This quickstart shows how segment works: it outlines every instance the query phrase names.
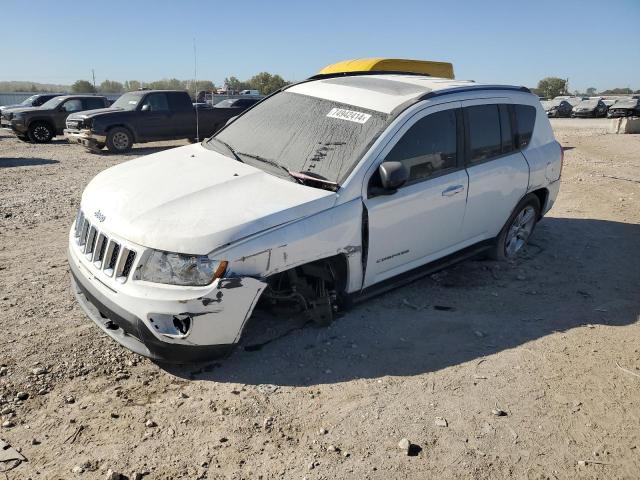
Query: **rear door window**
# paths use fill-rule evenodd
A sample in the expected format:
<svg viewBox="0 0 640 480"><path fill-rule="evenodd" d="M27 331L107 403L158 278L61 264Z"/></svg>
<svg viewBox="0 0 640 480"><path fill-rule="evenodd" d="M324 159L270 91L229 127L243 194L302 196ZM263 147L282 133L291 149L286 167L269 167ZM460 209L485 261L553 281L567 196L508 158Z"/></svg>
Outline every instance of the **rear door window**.
<svg viewBox="0 0 640 480"><path fill-rule="evenodd" d="M403 163L409 173L409 182L421 180L438 174L443 171L455 168L457 164L457 129L456 110L451 109L438 112L428 115L417 121L403 136L396 144L386 157L385 161L398 161Z"/></svg>
<svg viewBox="0 0 640 480"><path fill-rule="evenodd" d="M193 110L193 106L188 96L184 94L176 92L168 93L169 104L171 111L176 112L189 112ZM208 106L204 105L199 108L205 108Z"/></svg>
<svg viewBox="0 0 640 480"><path fill-rule="evenodd" d="M501 132L502 146L502 154L508 153L515 150L514 143L514 138L511 121L511 117L508 105L502 104L499 105L500 121Z"/></svg>
<svg viewBox="0 0 640 480"><path fill-rule="evenodd" d="M500 114L499 109L497 104L490 104L488 105L478 105L465 107L465 111L468 134L469 159L471 164L479 163L501 154L502 150Z"/></svg>
<svg viewBox="0 0 640 480"><path fill-rule="evenodd" d="M514 107L517 129L517 148L521 149L527 146L531 140L536 118L536 111L535 107L528 105L516 105Z"/></svg>
<svg viewBox="0 0 640 480"><path fill-rule="evenodd" d="M90 110L104 108L105 104L102 98L85 98L87 99L83 99L84 109L86 110Z"/></svg>

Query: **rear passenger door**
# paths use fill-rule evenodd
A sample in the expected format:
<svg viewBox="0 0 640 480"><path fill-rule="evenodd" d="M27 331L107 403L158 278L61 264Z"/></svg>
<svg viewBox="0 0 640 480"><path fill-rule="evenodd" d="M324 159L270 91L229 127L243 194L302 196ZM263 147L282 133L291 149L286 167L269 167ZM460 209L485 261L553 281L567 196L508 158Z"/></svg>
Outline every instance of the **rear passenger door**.
<svg viewBox="0 0 640 480"><path fill-rule="evenodd" d="M369 242L364 287L374 284L451 253L458 248L466 203L467 177L463 162L461 137L458 133L462 127L459 101L427 108L413 116L394 136L382 152L370 173L364 195L368 218ZM376 195L375 191L380 181L377 168L384 161L398 161L404 164L409 173L409 182L390 195Z"/></svg>
<svg viewBox="0 0 640 480"><path fill-rule="evenodd" d="M506 103L505 99L481 99L462 102L465 128L465 160L469 181L467 204L463 226L463 237L473 243L496 236L502 228L516 205L527 191L529 179L529 167L526 160L516 145L514 106Z"/></svg>
<svg viewBox="0 0 640 480"><path fill-rule="evenodd" d="M195 138L196 134L196 127L195 123L196 119L195 109L188 95L177 92L169 92L167 95L169 102L169 107L172 112L172 127L169 133L172 136L178 138Z"/></svg>

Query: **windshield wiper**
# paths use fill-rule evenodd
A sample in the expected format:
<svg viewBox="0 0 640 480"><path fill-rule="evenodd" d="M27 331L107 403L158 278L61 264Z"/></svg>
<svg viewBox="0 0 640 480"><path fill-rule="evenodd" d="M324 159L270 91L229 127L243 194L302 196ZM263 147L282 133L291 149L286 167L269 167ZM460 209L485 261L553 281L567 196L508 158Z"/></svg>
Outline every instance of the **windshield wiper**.
<svg viewBox="0 0 640 480"><path fill-rule="evenodd" d="M293 171L289 171L290 175L294 177L299 179L304 182L307 181L311 181L319 183L323 186L327 187L326 189L333 191L337 191L339 187L338 183L329 180L325 177L321 175L314 172L306 171L297 172Z"/></svg>
<svg viewBox="0 0 640 480"><path fill-rule="evenodd" d="M238 162L243 163L245 162L240 158L235 150L227 143L215 137L212 137L211 140L215 141L223 145L233 156Z"/></svg>
<svg viewBox="0 0 640 480"><path fill-rule="evenodd" d="M239 155L254 159L267 164L278 168L282 170L287 173L287 175L294 179L298 183L303 183L300 179L295 176L284 166L280 164L274 160L268 159L259 155L252 154L241 152L237 152L237 155Z"/></svg>

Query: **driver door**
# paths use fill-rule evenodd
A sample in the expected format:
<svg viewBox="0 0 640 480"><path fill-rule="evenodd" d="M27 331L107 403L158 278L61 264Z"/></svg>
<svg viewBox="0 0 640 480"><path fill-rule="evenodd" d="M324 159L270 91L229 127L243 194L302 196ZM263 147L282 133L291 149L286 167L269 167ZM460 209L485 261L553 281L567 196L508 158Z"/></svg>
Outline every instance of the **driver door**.
<svg viewBox="0 0 640 480"><path fill-rule="evenodd" d="M364 203L368 212L369 241L366 270L363 288L417 267L455 251L462 240L462 225L466 207L468 176L464 167L460 102L453 102L425 109L416 114L402 126L382 152L368 180ZM391 194L380 194L378 167L383 161L398 161L403 163L409 174L408 182Z"/></svg>
<svg viewBox="0 0 640 480"><path fill-rule="evenodd" d="M162 139L172 136L174 123L172 119L172 115L166 93L159 93L151 93L147 95L139 106L140 113L136 116L137 122L137 132L140 138L145 140Z"/></svg>
<svg viewBox="0 0 640 480"><path fill-rule="evenodd" d="M72 98L66 100L63 104L58 107L58 111L54 118L55 128L58 133L62 132L66 125L66 119L70 114L84 110L83 109L82 100L78 98Z"/></svg>

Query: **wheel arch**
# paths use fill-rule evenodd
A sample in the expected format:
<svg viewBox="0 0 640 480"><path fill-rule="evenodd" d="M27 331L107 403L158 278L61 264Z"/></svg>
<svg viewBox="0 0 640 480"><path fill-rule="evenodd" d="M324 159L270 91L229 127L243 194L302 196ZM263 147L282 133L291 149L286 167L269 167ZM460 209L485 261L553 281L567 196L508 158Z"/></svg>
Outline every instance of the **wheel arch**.
<svg viewBox="0 0 640 480"><path fill-rule="evenodd" d="M523 199L527 196L531 194L535 195L538 199L540 203L540 210L538 220L540 220L543 216L549 195L549 190L545 187L530 191L532 192L527 192Z"/></svg>
<svg viewBox="0 0 640 480"><path fill-rule="evenodd" d="M114 123L116 124L109 125L105 130L106 134L108 135L110 131L114 129L115 128L122 128L126 129L130 132L131 132L133 139L133 143L139 143L139 138L137 133L135 129L130 125L126 123Z"/></svg>

